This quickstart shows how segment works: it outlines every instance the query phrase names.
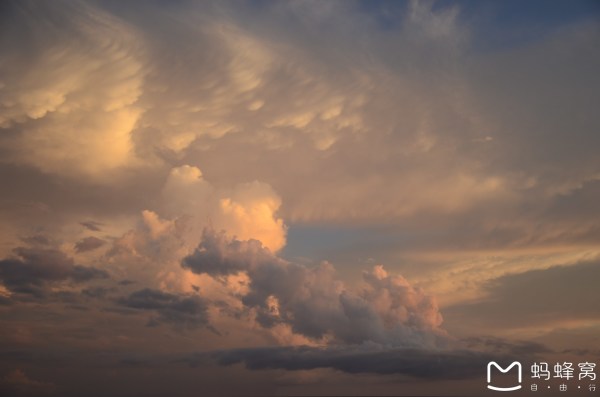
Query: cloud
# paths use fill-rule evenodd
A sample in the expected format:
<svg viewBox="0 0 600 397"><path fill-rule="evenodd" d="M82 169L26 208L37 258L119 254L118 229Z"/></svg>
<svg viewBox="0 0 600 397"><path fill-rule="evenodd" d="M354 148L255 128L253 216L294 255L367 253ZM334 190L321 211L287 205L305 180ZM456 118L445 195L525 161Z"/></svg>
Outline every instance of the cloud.
<svg viewBox="0 0 600 397"><path fill-rule="evenodd" d="M88 288L85 288L81 291L82 295L93 298L105 298L110 292L114 290L113 288L101 287L92 287Z"/></svg>
<svg viewBox="0 0 600 397"><path fill-rule="evenodd" d="M446 336L440 327L442 318L435 300L419 289L413 287L401 276L390 275L380 266L376 266L372 271L363 273L365 288L358 292L349 291L335 276L335 270L331 264L323 263L312 268L284 260L274 255L257 240L241 241L207 229L200 244L194 252L182 260L182 266L198 274L206 274L217 277L245 272L249 278L248 291L241 294L241 300L245 306L256 311L256 320L262 327L271 328L278 324L289 325L293 332L317 340L345 343L360 343L368 341L396 346L434 345Z"/></svg>
<svg viewBox="0 0 600 397"><path fill-rule="evenodd" d="M193 342L202 347L261 346L268 343L325 345L327 349L232 353L229 360L259 368L261 353L270 368L299 366L369 372L360 362L358 349L347 345L372 343L384 349L363 352L377 372L397 371L427 378L427 369L406 369L402 354L421 366L430 358L470 369L466 352L415 349L448 343L437 302L417 285L436 295L444 306L445 329L469 328L466 333L506 331L597 323L594 268L583 263L598 252L599 136L598 26L595 13L546 25L546 15L524 16L526 27L545 25L525 40L494 18L502 48L488 47L480 16L467 13L478 6L441 2L369 3L357 2L305 3L84 2L14 2L2 7L0 26L0 220L0 297L4 344L39 342L71 350L94 340L94 349L189 350L189 339L165 338L170 326L208 335ZM583 333L563 333L559 337L582 346L598 334L596 324ZM472 341L475 346L513 354L500 340ZM386 263L355 277L354 270L365 263ZM294 247L318 245L322 250L283 251L289 240ZM168 326L144 329L139 339L138 319ZM539 346L523 344L521 352L541 351ZM463 304L481 291L487 299ZM286 231L304 227L307 233L288 236ZM515 11L500 4L491 14ZM213 325L227 338L202 330ZM5 253L24 242L34 247ZM32 306L18 301L43 296ZM545 271L558 263L576 266ZM323 258L344 265L317 264ZM201 232L209 226L226 234ZM136 387L127 374L124 383Z"/></svg>
<svg viewBox="0 0 600 397"><path fill-rule="evenodd" d="M504 178L479 172L476 166L480 160L474 148L463 148L464 142L477 138L484 123L471 108L474 100L460 73L460 60L465 51L464 29L459 26L456 7L434 11L426 4L412 3L401 17L403 30L390 30L383 38L376 23L353 6L333 5L327 8L326 17L299 6L281 7L265 7L265 14L291 21L284 29L276 23L266 23L257 14L244 15L265 28L255 31L250 27L238 41L254 35L263 39L257 44L269 54L266 72L261 70L261 82L249 96L250 108L257 102L262 105L249 116L240 111L238 117L245 121L239 125L237 116L226 119L236 126L224 138L211 140L200 137L190 146L188 158L206 158L202 168L227 178L239 178L245 175L263 174L283 197L283 214L294 221L310 221L384 218L388 216L403 217L425 209L446 213L457 211L504 194ZM220 153L244 157L249 146L256 159L214 167ZM460 161L446 157L448 145L453 151L470 150ZM358 29L363 33L364 41L348 45L347 36ZM279 173L268 164L284 164L287 172ZM290 41L289 46L271 38L282 36ZM239 30L233 29L227 33L241 37ZM444 190L444 200L440 199L439 190ZM325 48L337 48L336 52L328 52ZM303 186L302 194L298 194L297 186ZM432 81L425 72L436 76ZM323 26L323 17L330 22Z"/></svg>
<svg viewBox="0 0 600 397"><path fill-rule="evenodd" d="M258 181L249 182L238 184L231 189L218 189L204 178L201 171L198 167L185 165L171 169L162 192L164 213L171 217L192 216L195 229L196 237L200 237L201 230L209 223L219 229L224 229L242 239L258 239L275 252L285 245L286 228L282 220L277 213L281 204L281 199L269 185Z"/></svg>
<svg viewBox="0 0 600 397"><path fill-rule="evenodd" d="M0 260L0 279L6 288L13 293L20 293L38 295L43 295L47 286L51 283L67 281L79 283L96 279L108 278L108 274L104 271L93 267L75 265L73 260L60 251L52 249L18 247L14 249L15 257Z"/></svg>
<svg viewBox="0 0 600 397"><path fill-rule="evenodd" d="M371 349L363 347L321 348L303 346L301 347L278 347L238 349L214 352L208 355L222 365L230 365L242 363L250 370L283 369L290 371L307 370L319 368L330 368L353 374L365 373L384 374L403 374L413 377L433 380L452 379L460 379L480 377L489 361L495 359L511 360L510 356L495 355L487 353L467 350L452 350L394 349ZM191 366L205 358L201 356L190 360Z"/></svg>
<svg viewBox="0 0 600 397"><path fill-rule="evenodd" d="M203 234L202 240L196 250L193 254L183 259L182 266L196 273L201 274L205 273L214 276L229 275L256 268L269 262L274 262L276 267L284 267L286 263L272 254L267 248L263 247L262 243L258 240L241 241L236 239L228 239L225 232L218 233L206 230Z"/></svg>
<svg viewBox="0 0 600 397"><path fill-rule="evenodd" d="M567 325L572 321L600 321L600 310L596 302L600 299L600 295L595 285L600 276L600 263L596 260L589 260L566 266L558 266L541 270L535 270L504 276L488 281L485 287L486 295L477 301L460 304L445 308L445 314L455 322L463 321L467 327L470 319L477 319L478 328L508 330L547 327L553 328Z"/></svg>
<svg viewBox="0 0 600 397"><path fill-rule="evenodd" d="M97 181L107 181L107 176L118 168L130 165L134 160L131 134L141 114L141 109L135 104L141 93L144 73L142 60L132 30L115 17L83 3L75 3L62 8L46 5L17 4L11 7L11 18L13 22L4 29L5 37L21 37L18 42L6 40L1 41L2 51L10 61L1 64L2 75L11 77L0 84L0 128L9 132L0 143L0 147L5 153L3 161L32 166L43 172L78 178L92 178Z"/></svg>
<svg viewBox="0 0 600 397"><path fill-rule="evenodd" d="M599 122L589 107L598 92L585 65L598 64L597 52L593 51L598 36L595 25L576 24L532 42L522 43L499 54L474 49L472 39L477 39L477 27L464 22L460 6L439 7L416 1L397 14L392 28L386 30L351 5L331 5L322 15L299 6L265 6L259 14L232 11L233 21L239 14L245 37L254 37L253 43L268 52L266 71L260 62L260 84L239 101L262 104L256 111L240 111L223 117L234 128L219 138L198 137L182 154L184 160L201 168L207 176L230 183L256 178L271 185L282 198L281 215L289 223L358 223L391 222L405 226L406 233L434 222L436 230L447 230L462 245L475 244L483 239L514 243L533 240L541 223L544 230L538 241L549 235L567 239L566 229L584 229L575 222L552 222L543 210L556 195L595 178L599 164L588 148L597 146L592 132ZM570 117L555 111L549 123L545 105L583 115L577 121L578 140L569 144ZM569 171L556 169L551 152L569 159ZM583 207L572 211L572 218L580 214L595 218L595 212ZM349 44L346 38L361 30L360 42ZM592 241L594 229L576 234ZM510 67L510 73L497 65L497 60ZM561 48L567 49L572 56L562 58ZM233 36L240 34L240 28L226 31ZM545 96L536 94L538 89L551 91ZM502 85L496 83L495 75L502 75ZM584 96L574 93L585 85ZM237 159L223 164L222 157ZM534 152L541 163L526 154ZM337 129L338 123L347 123L348 127ZM212 73L217 67L204 64ZM585 224L593 229L592 219Z"/></svg>
<svg viewBox="0 0 600 397"><path fill-rule="evenodd" d="M168 219L174 217L158 209L165 195L171 195L171 212L205 198L202 184L190 179L183 184L185 166L202 171L195 179L211 181L219 209L191 212L223 224L216 227L234 230L241 239L257 238L272 249L282 248L285 240L281 222L394 223L409 232L425 224L450 233L460 246L492 243L551 244L558 241L595 241L595 211L581 206L556 223L548 218L552 200L596 179L598 166L593 150L598 121L591 106L598 91L587 65L597 65L596 24L577 23L507 49L500 54L475 48L478 26L463 18L468 6L438 6L425 2L414 2L398 7L378 6L366 9L356 4L332 4L325 7L263 4L259 13L245 5L197 5L184 2L168 9L169 18L161 18L165 10L155 3L135 12L132 7L93 3L66 7L25 5L10 7L14 22L6 23L7 37L22 37L1 42L10 60L3 64L11 80L2 84L6 138L1 141L11 179L27 178L54 192L42 201L67 213L74 211L134 213L149 208ZM46 173L79 176L78 183L57 183ZM40 196L31 185L17 198L21 201ZM552 152L569 164L568 170L554 167ZM114 113L135 113L131 123L121 123ZM22 33L29 20L37 21L30 35ZM576 118L546 109L571 109ZM576 141L563 131L578 130ZM80 189L82 183L93 183L94 190ZM158 19L164 29L153 29ZM360 31L361 40L349 42ZM107 186L98 189L97 178ZM381 17L392 24L383 27ZM63 200L54 197L58 188Z"/></svg>
<svg viewBox="0 0 600 397"><path fill-rule="evenodd" d="M158 325L164 323L168 323L178 327L187 328L195 328L208 325L209 321L207 309L208 303L198 296L181 296L156 290L146 288L132 293L128 296L118 300L119 304L124 306L143 311L148 311L156 313L157 317L152 318L148 325Z"/></svg>
<svg viewBox="0 0 600 397"><path fill-rule="evenodd" d="M83 221L85 222L80 222L80 225L84 226L87 229L94 232L103 230L101 229L102 223L94 221Z"/></svg>
<svg viewBox="0 0 600 397"><path fill-rule="evenodd" d="M23 238L21 240L29 245L34 246L47 246L51 245L51 240L47 237L43 235L37 234L39 235L35 235Z"/></svg>
<svg viewBox="0 0 600 397"><path fill-rule="evenodd" d="M496 354L509 354L518 357L523 357L538 354L546 354L554 352L543 344L538 342L528 341L510 341L505 339L494 337L469 337L462 340L469 349L474 350L482 350L492 352Z"/></svg>
<svg viewBox="0 0 600 397"><path fill-rule="evenodd" d="M53 383L37 381L30 378L20 369L15 369L4 376L0 381L0 390L4 395L19 396L40 396L53 395L56 391L56 387Z"/></svg>
<svg viewBox="0 0 600 397"><path fill-rule="evenodd" d="M80 253L94 250L106 244L106 241L92 236L86 237L75 244L75 248L76 252Z"/></svg>

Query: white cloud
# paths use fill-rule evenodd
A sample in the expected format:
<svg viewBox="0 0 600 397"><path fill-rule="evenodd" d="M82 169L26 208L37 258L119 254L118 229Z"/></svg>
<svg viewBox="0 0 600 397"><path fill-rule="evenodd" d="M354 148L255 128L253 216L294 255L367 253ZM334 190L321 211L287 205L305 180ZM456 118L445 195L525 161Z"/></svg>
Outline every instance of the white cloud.
<svg viewBox="0 0 600 397"><path fill-rule="evenodd" d="M286 235L286 228L282 220L277 214L282 201L269 185L257 181L239 184L230 189L218 189L204 179L198 167L186 166L172 168L162 192L163 205L167 214L172 217L191 216L192 235L198 239L203 228L210 224L218 230L227 230L230 234L235 235L242 239L255 239L259 240L273 251L277 251L285 245Z"/></svg>

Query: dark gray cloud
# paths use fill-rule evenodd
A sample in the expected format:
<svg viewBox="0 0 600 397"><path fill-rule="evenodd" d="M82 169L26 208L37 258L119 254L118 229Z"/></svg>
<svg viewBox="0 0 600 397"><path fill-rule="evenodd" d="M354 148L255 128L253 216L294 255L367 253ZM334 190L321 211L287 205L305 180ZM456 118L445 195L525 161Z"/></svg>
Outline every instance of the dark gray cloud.
<svg viewBox="0 0 600 397"><path fill-rule="evenodd" d="M5 396L24 397L49 396L56 395L56 387L53 383L38 381L30 378L21 369L15 369L7 374L2 378L0 378L0 393Z"/></svg>
<svg viewBox="0 0 600 397"><path fill-rule="evenodd" d="M47 246L51 244L51 240L47 237L43 235L39 234L38 234L31 236L22 238L21 240L29 245L38 246Z"/></svg>
<svg viewBox="0 0 600 397"><path fill-rule="evenodd" d="M15 257L0 260L0 281L12 292L38 295L43 293L45 288L49 283L69 280L78 283L98 279L108 278L108 274L103 270L92 267L82 266L74 264L73 260L62 252L54 249L30 248L19 247L14 249Z"/></svg>
<svg viewBox="0 0 600 397"><path fill-rule="evenodd" d="M101 226L103 226L103 224L99 222L93 221L89 220L91 221L86 221L80 222L80 225L84 226L87 229L91 231L102 231Z"/></svg>
<svg viewBox="0 0 600 397"><path fill-rule="evenodd" d="M86 237L79 241L75 245L75 250L79 253L91 251L100 247L106 244L106 241L92 236Z"/></svg>
<svg viewBox="0 0 600 397"><path fill-rule="evenodd" d="M461 340L469 349L482 350L491 352L497 354L501 353L505 354L509 354L522 357L537 354L551 353L553 351L542 343L530 341L513 341L495 337L471 337Z"/></svg>
<svg viewBox="0 0 600 397"><path fill-rule="evenodd" d="M164 323L168 323L178 327L189 328L194 328L202 326L208 326L209 322L209 318L207 309L209 304L203 299L195 295L177 295L147 288L133 292L130 295L117 300L120 305L142 311L149 311L158 315L151 319L148 325L158 325Z"/></svg>
<svg viewBox="0 0 600 397"><path fill-rule="evenodd" d="M257 240L241 241L236 239L228 241L227 237L224 232L214 232L206 230L203 234L202 240L193 253L182 260L182 266L197 274L201 274L205 273L214 276L223 276L237 273L272 262L274 266L283 262L272 254L269 250L264 248L261 242Z"/></svg>
<svg viewBox="0 0 600 397"><path fill-rule="evenodd" d="M574 354L580 356L595 357L599 357L600 359L600 349L592 348L578 348L574 349L566 349L562 351L562 353L569 354Z"/></svg>
<svg viewBox="0 0 600 397"><path fill-rule="evenodd" d="M222 365L244 364L250 370L283 369L291 371L300 370L308 370L318 368L330 368L349 373L402 374L419 378L434 379L462 379L474 377L481 377L487 363L491 360L511 360L515 356L493 354L468 350L449 350L445 351L416 349L377 349L357 347L333 348L303 347L274 347L239 349L214 352L208 355ZM204 356L199 356L189 360L191 365L197 365L203 362Z"/></svg>
<svg viewBox="0 0 600 397"><path fill-rule="evenodd" d="M115 290L114 288L100 287L88 287L90 288L86 288L81 291L82 294L88 297L95 298L104 298L111 292Z"/></svg>

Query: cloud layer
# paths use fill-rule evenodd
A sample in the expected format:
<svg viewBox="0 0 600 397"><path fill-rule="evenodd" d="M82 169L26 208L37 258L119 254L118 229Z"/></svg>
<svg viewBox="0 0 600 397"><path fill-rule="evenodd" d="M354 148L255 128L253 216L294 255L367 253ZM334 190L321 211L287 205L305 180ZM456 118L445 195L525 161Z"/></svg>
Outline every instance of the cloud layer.
<svg viewBox="0 0 600 397"><path fill-rule="evenodd" d="M350 373L402 374L414 377L439 380L446 379L460 379L476 377L490 360L500 358L510 361L510 357L495 356L488 353L483 353L468 351L429 351L418 349L401 349L373 350L356 348L352 349L323 349L304 347L297 348L291 347L269 348L244 349L212 353L212 357L221 365L231 365L243 362L247 368L253 370L269 369L304 370L319 368L331 368Z"/></svg>

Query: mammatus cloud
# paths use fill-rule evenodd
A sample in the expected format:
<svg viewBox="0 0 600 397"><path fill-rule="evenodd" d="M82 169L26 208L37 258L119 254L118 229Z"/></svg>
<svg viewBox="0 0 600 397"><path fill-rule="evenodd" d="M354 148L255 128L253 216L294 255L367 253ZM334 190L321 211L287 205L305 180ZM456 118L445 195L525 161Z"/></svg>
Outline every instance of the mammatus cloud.
<svg viewBox="0 0 600 397"><path fill-rule="evenodd" d="M244 228L257 220L256 212L238 206L248 195L235 188L256 180L262 198L274 198L266 185L278 194L270 204L286 222L409 222L407 230L433 222L466 244L520 243L552 244L557 240L596 241L595 212L582 208L555 222L547 215L555 198L589 188L598 179L598 164L593 152L598 122L591 107L599 91L586 66L599 64L595 23L576 24L537 41L506 49L501 55L474 50L474 29L462 17L460 5L437 7L427 2L411 2L398 9L392 29L382 29L376 16L353 3L322 6L264 4L259 14L245 6L181 4L169 9L169 18L161 18L161 8L150 4L140 17L134 7L81 4L58 7L15 3L9 10L3 37L22 37L19 41L7 39L0 41L6 60L1 71L12 79L0 83L2 129L7 132L0 141L5 166L40 169L45 180L69 176L84 184L102 181L106 190L95 191L96 200L82 200L87 210L106 211L105 197L139 189L138 179L147 182L133 212L158 206L166 174L187 165L201 169L213 186L227 192L219 201L226 223L238 223L240 238L258 238L271 248L284 245L275 225L266 217L259 237ZM554 153L569 167L557 168L555 158L547 153ZM64 195L74 196L78 186L71 186ZM472 225L458 233L467 216ZM358 43L347 42L358 33L362 36ZM582 117L562 117L567 110ZM113 205L125 212L124 200ZM564 131L578 131L576 140ZM153 29L157 19L165 29Z"/></svg>
<svg viewBox="0 0 600 397"><path fill-rule="evenodd" d="M433 346L445 338L445 333L441 328L442 318L435 300L421 290L413 287L401 276L389 275L380 265L363 274L364 288L358 292L353 292L335 277L335 270L331 264L323 263L312 268L284 260L276 256L257 240L240 240L206 229L201 242L193 254L183 259L182 266L196 273L220 277L244 272L248 277L248 291L241 294L240 299L246 307L255 311L257 321L262 327L271 328L279 324L290 326L292 331L312 339L333 343L356 344L368 342L397 346Z"/></svg>
<svg viewBox="0 0 600 397"><path fill-rule="evenodd" d="M54 173L71 177L84 177L107 182L107 177L116 169L130 164L134 160L131 133L141 113L141 109L135 104L141 93L144 74L139 46L135 41L132 29L115 17L88 5L74 2L61 9L48 5L36 5L21 3L10 9L14 23L4 27L0 48L10 62L3 62L0 66L2 76L12 76L0 83L0 128L8 132L0 142L0 148L5 152L4 161L33 166L46 173ZM18 44L8 37L22 37ZM27 26L27 35L22 34L22 26Z"/></svg>

